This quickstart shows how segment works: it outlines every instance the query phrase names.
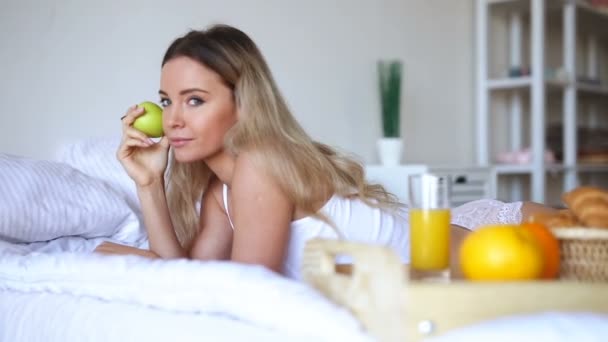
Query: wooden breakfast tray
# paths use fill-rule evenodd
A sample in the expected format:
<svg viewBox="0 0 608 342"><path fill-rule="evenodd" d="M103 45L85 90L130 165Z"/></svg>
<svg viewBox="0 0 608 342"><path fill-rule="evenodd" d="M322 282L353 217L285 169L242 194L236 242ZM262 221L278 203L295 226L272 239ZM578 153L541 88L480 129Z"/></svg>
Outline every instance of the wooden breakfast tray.
<svg viewBox="0 0 608 342"><path fill-rule="evenodd" d="M335 302L347 308L356 316L371 335L381 341L412 341L444 333L452 329L503 316L548 311L567 311L608 312L608 283L585 283L565 281L504 282L500 283L456 281L446 284L407 282L407 266L402 265L396 254L388 248L341 241L313 239L307 245L304 252L302 272L305 280ZM353 265L335 265L336 256L347 255L353 258Z"/></svg>

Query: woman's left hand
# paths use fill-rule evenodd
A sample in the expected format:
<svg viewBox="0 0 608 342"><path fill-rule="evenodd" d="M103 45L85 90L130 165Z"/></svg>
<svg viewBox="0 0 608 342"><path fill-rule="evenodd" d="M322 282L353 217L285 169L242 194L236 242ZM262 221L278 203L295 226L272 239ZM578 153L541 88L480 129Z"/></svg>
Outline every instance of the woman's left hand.
<svg viewBox="0 0 608 342"><path fill-rule="evenodd" d="M153 252L148 250L140 249L134 247L123 245L118 244L110 242L104 242L94 249L94 253L99 253L107 255L137 255L149 258L159 258L159 256Z"/></svg>

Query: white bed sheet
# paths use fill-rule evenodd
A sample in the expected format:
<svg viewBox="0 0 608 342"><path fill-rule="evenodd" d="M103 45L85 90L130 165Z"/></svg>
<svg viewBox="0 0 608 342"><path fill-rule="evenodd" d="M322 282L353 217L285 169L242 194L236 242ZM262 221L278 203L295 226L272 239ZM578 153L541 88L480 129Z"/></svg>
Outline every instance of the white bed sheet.
<svg viewBox="0 0 608 342"><path fill-rule="evenodd" d="M442 336L426 340L430 342L510 342L514 341L521 342L533 341L552 342L603 342L608 341L608 315L584 312L547 312L537 314L515 315L492 320L454 330Z"/></svg>
<svg viewBox="0 0 608 342"><path fill-rule="evenodd" d="M280 340L365 341L369 339L353 316L344 309L333 304L320 294L306 285L277 275L261 267L225 262L205 262L186 260L154 260L133 256L103 256L87 253L33 253L22 255L4 251L0 256L0 341L119 341L138 340L159 341L165 336L183 332L188 339L209 337L213 340L242 340L256 338L263 340Z"/></svg>
<svg viewBox="0 0 608 342"><path fill-rule="evenodd" d="M206 341L238 341L242 340L255 341L309 341L314 338L314 334L308 336L263 328L221 315L202 314L196 315L180 314L122 303L113 303L87 297L79 297L63 294L39 293L22 293L0 292L0 342L88 342L137 341L157 342L178 341L183 342Z"/></svg>

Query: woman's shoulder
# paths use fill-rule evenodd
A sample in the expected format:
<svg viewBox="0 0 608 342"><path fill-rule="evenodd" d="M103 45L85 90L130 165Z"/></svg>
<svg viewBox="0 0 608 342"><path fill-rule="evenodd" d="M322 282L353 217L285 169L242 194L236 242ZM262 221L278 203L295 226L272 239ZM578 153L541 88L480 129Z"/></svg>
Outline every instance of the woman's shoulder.
<svg viewBox="0 0 608 342"><path fill-rule="evenodd" d="M268 171L267 167L262 166L262 161L259 154L261 152L249 151L241 151L236 158L232 176L232 181L233 185L241 185L246 184L246 187L236 186L233 188L238 188L252 190L256 188L260 189L269 188L278 188L278 182L274 178L272 173Z"/></svg>

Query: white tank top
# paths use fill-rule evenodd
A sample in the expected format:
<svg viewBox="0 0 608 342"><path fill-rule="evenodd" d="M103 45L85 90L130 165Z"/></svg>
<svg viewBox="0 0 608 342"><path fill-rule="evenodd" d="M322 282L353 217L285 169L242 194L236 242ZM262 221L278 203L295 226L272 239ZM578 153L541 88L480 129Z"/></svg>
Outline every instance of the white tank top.
<svg viewBox="0 0 608 342"><path fill-rule="evenodd" d="M358 199L351 199L334 196L319 210L335 224L346 240L387 246L393 249L400 257L405 264L409 261L409 238L407 220L405 210L402 214L393 214L380 209L371 207ZM291 232L283 268L283 274L293 279L301 279L300 271L303 252L306 242L311 239L318 237L332 239L340 238L330 225L319 219L309 216L291 222L290 228ZM225 209L232 228L234 229L228 207L228 187L223 185L223 200Z"/></svg>

